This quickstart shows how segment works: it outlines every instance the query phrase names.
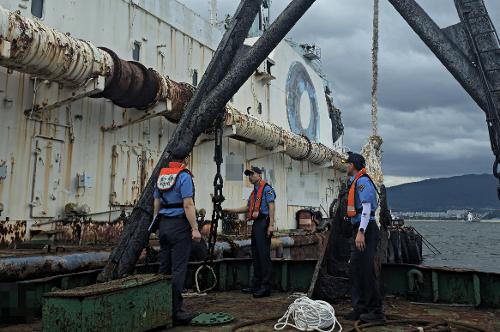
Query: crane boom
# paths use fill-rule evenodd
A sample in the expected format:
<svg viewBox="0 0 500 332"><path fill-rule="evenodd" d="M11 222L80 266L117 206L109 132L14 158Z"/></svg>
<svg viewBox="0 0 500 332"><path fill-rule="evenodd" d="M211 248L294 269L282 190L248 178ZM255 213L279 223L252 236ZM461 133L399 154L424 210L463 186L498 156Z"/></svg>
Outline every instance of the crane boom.
<svg viewBox="0 0 500 332"><path fill-rule="evenodd" d="M497 193L500 200L500 173L499 169L500 163L500 44L498 35L489 15L483 0L454 0L460 21L456 24L441 29L415 0L388 0L417 34L485 113L491 144L492 151L495 156L495 160L493 164L493 174L499 181Z"/></svg>

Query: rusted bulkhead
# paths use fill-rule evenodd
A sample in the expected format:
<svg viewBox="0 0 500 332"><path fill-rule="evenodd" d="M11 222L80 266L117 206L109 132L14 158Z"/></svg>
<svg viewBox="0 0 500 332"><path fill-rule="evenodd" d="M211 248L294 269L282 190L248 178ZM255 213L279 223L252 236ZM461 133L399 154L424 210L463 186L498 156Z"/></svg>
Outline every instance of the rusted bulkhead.
<svg viewBox="0 0 500 332"><path fill-rule="evenodd" d="M30 15L28 7L16 12L9 11L20 6L11 0L2 3L8 10L0 8L0 61L2 85L0 92L2 121L0 138L5 142L0 148L0 204L3 208L0 223L0 247L12 247L20 242L33 240L56 245L103 245L116 244L124 224L113 222L124 209L128 214L143 190L165 146L168 142L190 99L213 54L221 32L176 2L151 1L163 5L144 9L144 4L131 4L116 0L111 3L91 0L103 7L98 16L103 25L96 29L85 29L79 1L59 9L47 2L43 19L39 20ZM332 197L324 187L336 189L343 165L339 164L341 143L331 139L329 122L322 121L321 135L306 137L290 131L285 100L277 91L284 89L290 62L303 62L318 92L323 90L323 81L287 42L282 42L274 52L273 80L263 79L260 67L226 108L226 120L224 151L225 188L228 206L239 205L249 185L240 170L254 163L266 169L266 177L278 193L277 226L281 229L295 229L294 213L305 206L329 206ZM211 164L214 149L205 135L196 145L192 155L190 167L196 175L195 181L200 193L197 204L211 213L210 189L212 185ZM101 19L112 10L122 13L134 5L139 19L156 24L136 25L134 38L141 45L139 58L142 63L123 60L130 59L131 39L118 35L113 40L99 34L102 28L116 34L125 31L131 20L107 21ZM69 203L89 205L89 211L80 220L63 209ZM196 25L176 26L171 13L179 10ZM317 192L318 199L308 199L298 188L303 177L307 177L308 192ZM325 120L329 117L326 106L319 97L319 110ZM108 49L95 46L104 44ZM86 96L104 99L90 99Z"/></svg>

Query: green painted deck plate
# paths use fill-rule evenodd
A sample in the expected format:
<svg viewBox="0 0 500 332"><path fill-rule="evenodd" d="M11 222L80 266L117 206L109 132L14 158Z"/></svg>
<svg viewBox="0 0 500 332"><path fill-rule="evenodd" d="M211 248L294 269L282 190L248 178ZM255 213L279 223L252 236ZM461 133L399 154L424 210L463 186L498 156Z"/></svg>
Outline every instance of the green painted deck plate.
<svg viewBox="0 0 500 332"><path fill-rule="evenodd" d="M195 317L191 322L192 325L202 326L206 326L219 325L226 324L231 322L235 319L232 315L222 312L213 312L211 313L202 313Z"/></svg>

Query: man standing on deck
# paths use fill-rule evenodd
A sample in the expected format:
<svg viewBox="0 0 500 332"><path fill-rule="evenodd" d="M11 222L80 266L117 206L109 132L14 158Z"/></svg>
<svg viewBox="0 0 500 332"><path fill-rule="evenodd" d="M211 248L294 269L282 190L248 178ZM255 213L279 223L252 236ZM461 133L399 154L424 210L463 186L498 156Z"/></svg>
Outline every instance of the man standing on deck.
<svg viewBox="0 0 500 332"><path fill-rule="evenodd" d="M159 235L160 247L159 258L160 262L159 273L172 275L173 317L175 324L188 324L196 315L187 312L183 307L182 291L184 286L187 270L188 261L191 249L192 241L200 241L201 237L196 220L196 210L194 202L194 185L191 172L186 167L185 157L173 156L172 161L167 168L161 169L154 192L154 212L155 218L159 218Z"/></svg>
<svg viewBox="0 0 500 332"><path fill-rule="evenodd" d="M350 178L348 183L349 187L346 218L352 223L355 241L352 247L350 260L352 288L351 297L353 310L344 317L348 320L361 320L367 322L384 321L384 317L379 282L375 270L374 260L379 240L379 229L375 219L375 212L378 206L376 186L366 172L365 165L365 160L362 155L350 152L347 161L347 171Z"/></svg>
<svg viewBox="0 0 500 332"><path fill-rule="evenodd" d="M253 166L249 169L245 170L244 174L248 177L249 181L254 185L254 189L249 197L247 205L239 208L231 209L224 209L225 212L232 213L242 213L247 212L247 220L253 220L251 239L251 244L254 274L252 280L252 286L241 290L245 293L252 293L254 298L258 298L270 296L272 271L272 265L270 253L271 247L271 239L275 223L275 200L276 196L272 187L262 179L262 170L257 167Z"/></svg>

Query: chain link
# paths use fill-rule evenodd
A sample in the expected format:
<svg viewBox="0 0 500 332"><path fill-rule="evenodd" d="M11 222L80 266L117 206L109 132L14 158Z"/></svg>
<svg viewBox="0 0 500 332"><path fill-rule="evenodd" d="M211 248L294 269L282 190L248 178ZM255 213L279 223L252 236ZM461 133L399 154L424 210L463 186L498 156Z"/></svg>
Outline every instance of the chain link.
<svg viewBox="0 0 500 332"><path fill-rule="evenodd" d="M215 123L215 136L214 159L217 168L213 183L214 191L212 198L213 208L210 231L208 241L208 255L203 264L199 267L195 276L196 280L196 284L198 285L198 274L201 270L205 273L201 273L202 283L206 285L208 282L208 278L209 272L213 270L210 265L212 264L215 257L214 252L217 239L217 234L218 224L223 218L222 204L225 199L223 195L223 178L221 172L221 166L223 162L222 152L223 122L220 117ZM213 285L202 292L205 292L215 287L216 281ZM199 293L201 289L197 286Z"/></svg>
<svg viewBox="0 0 500 332"><path fill-rule="evenodd" d="M210 231L208 242L208 254L206 263L212 263L214 256L214 251L217 238L217 232L218 224L223 218L222 204L225 199L223 195L223 178L221 172L221 166L223 162L222 150L223 128L223 121L221 118L216 121L214 160L217 168L213 183L214 191L212 198L213 208Z"/></svg>

